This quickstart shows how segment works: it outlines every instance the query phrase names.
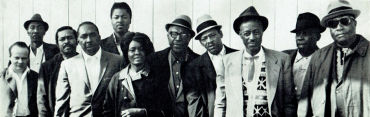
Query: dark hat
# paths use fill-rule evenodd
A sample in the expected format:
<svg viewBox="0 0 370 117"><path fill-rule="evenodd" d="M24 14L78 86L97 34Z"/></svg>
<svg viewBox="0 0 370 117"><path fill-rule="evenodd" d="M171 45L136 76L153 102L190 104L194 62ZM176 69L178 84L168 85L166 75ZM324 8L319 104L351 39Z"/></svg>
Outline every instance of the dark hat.
<svg viewBox="0 0 370 117"><path fill-rule="evenodd" d="M204 15L200 17L197 20L197 29L196 27L197 35L195 37L196 40L198 40L202 34L203 33L208 30L215 28L216 28L220 29L222 26L217 24L217 22L215 20L214 21L210 15Z"/></svg>
<svg viewBox="0 0 370 117"><path fill-rule="evenodd" d="M192 23L190 17L186 15L182 15L178 16L172 23L165 24L167 25L165 27L168 32L169 27L175 25L175 26L179 26L187 29L191 32L191 37L194 37L195 33L192 29L192 25L191 27Z"/></svg>
<svg viewBox="0 0 370 117"><path fill-rule="evenodd" d="M349 2L345 0L336 0L331 2L330 3L328 6L328 10L327 8L328 13L329 14L324 17L323 17L321 21L321 25L327 27L327 22L328 20L339 16L346 15L351 15L355 17L353 18L357 18L359 16L360 12L359 10L355 9L353 9Z"/></svg>
<svg viewBox="0 0 370 117"><path fill-rule="evenodd" d="M309 12L304 13L300 14L299 15L297 19L296 28L290 32L295 33L297 33L299 31L311 28L315 28L319 29L320 33L324 32L326 28L322 26L321 27L320 20L316 15Z"/></svg>
<svg viewBox="0 0 370 117"><path fill-rule="evenodd" d="M47 23L42 20L44 19L42 19L40 14L35 14L31 17L32 18L24 23L24 28L27 30L30 23L33 22L38 22L42 23L45 27L45 31L47 31L49 27Z"/></svg>
<svg viewBox="0 0 370 117"><path fill-rule="evenodd" d="M249 7L241 13L239 17L234 21L233 26L235 32L238 33L240 29L239 29L242 22L247 21L251 19L256 19L261 21L262 22L263 30L265 31L268 26L268 19L266 17L262 16L260 16L254 7L255 6L251 6Z"/></svg>

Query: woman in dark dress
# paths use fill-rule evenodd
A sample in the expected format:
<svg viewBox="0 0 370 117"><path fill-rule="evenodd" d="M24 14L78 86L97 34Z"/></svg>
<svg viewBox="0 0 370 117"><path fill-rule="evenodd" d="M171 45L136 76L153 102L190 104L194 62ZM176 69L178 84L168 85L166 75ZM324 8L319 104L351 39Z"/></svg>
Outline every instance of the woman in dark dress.
<svg viewBox="0 0 370 117"><path fill-rule="evenodd" d="M134 33L130 32L124 36L125 40L123 43L129 47L124 47L123 52L128 52L128 61L131 63L122 70L114 75L109 83L104 104L104 115L111 117L157 117L164 116L164 112L160 108L155 98L152 94L156 92L155 91L154 81L151 77L149 67L146 63L145 57L149 54L154 52L153 45L148 36L142 33Z"/></svg>

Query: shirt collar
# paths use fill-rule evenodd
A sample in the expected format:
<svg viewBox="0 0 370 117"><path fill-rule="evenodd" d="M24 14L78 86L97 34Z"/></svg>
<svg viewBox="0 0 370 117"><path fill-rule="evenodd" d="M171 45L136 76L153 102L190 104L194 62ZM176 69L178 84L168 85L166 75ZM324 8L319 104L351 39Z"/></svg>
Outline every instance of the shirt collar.
<svg viewBox="0 0 370 117"><path fill-rule="evenodd" d="M30 71L29 67L26 67L25 71L23 72L21 77L18 77L14 70L13 71L13 67L11 64L9 67L9 72L11 75L12 77L13 75L13 79L15 75L16 76L21 79L21 80L26 78L26 74Z"/></svg>
<svg viewBox="0 0 370 117"><path fill-rule="evenodd" d="M222 50L216 55L211 54L209 51L207 52L211 59L215 56L222 56L226 54L226 51L224 46L222 46Z"/></svg>
<svg viewBox="0 0 370 117"><path fill-rule="evenodd" d="M116 38L117 40L115 33L113 31L113 39L115 44L117 45L117 41Z"/></svg>
<svg viewBox="0 0 370 117"><path fill-rule="evenodd" d="M141 77L143 76L147 77L149 74L150 70L148 65L145 65L145 67L139 71L137 72L135 76L129 76L130 68L131 68L131 64L129 64L125 70L124 70L120 73L121 74L119 75L124 77L119 77L119 79L125 79L131 77L132 81L138 80L143 78Z"/></svg>
<svg viewBox="0 0 370 117"><path fill-rule="evenodd" d="M36 49L37 53L43 53L43 43ZM29 46L30 50L32 50L31 46ZM32 53L33 53L33 52L32 51Z"/></svg>
<svg viewBox="0 0 370 117"><path fill-rule="evenodd" d="M99 50L94 54L96 55L91 56L86 53L82 50L82 52L81 52L84 58L85 58L85 62L88 58L94 58L100 60L100 59L102 55L101 47L99 47Z"/></svg>
<svg viewBox="0 0 370 117"><path fill-rule="evenodd" d="M188 60L188 55L189 57L188 51L186 54L184 59L181 59L174 56L172 50L170 50L170 55L169 53L170 59L172 64L176 62L176 61L185 62Z"/></svg>
<svg viewBox="0 0 370 117"><path fill-rule="evenodd" d="M265 53L263 48L261 47L259 52L255 55L252 57L258 57L262 60L266 59L265 58ZM251 55L247 52L246 48L245 47L243 50L243 57L246 58L250 58L253 56Z"/></svg>

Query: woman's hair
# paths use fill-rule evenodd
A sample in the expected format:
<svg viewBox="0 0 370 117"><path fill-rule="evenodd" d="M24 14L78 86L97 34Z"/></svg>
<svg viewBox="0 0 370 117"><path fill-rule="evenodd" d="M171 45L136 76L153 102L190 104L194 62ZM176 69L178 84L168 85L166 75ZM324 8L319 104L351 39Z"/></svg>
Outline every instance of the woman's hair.
<svg viewBox="0 0 370 117"><path fill-rule="evenodd" d="M138 32L127 32L123 37L123 42L122 40L121 46L123 50L122 51L127 54L129 49L129 45L132 41L136 41L136 42L140 43L143 48L144 52L146 56L154 52L154 49L153 44L150 39L146 34ZM126 60L128 59L126 58L125 58Z"/></svg>

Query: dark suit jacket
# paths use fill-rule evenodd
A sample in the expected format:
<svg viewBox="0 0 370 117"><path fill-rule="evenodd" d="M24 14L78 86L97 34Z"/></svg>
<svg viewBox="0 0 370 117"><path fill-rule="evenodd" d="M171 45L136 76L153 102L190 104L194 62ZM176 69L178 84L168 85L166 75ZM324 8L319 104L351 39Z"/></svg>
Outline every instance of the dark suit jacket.
<svg viewBox="0 0 370 117"><path fill-rule="evenodd" d="M294 63L295 58L297 54L298 49L291 49L289 50L285 50L281 52L283 52L289 55L289 56L291 60L291 65L295 64ZM292 66L292 68L293 68L293 67Z"/></svg>
<svg viewBox="0 0 370 117"><path fill-rule="evenodd" d="M170 69L168 57L169 56L170 48L168 48L161 51L157 52L156 52L148 56L148 62L150 66L150 71L155 79L157 83L156 82L156 87L161 91L154 95L160 99L156 100L161 102L158 103L161 103L163 108L164 108L166 115L174 116L173 115L176 108L175 100L171 99L170 93L169 91ZM184 82L185 75L184 77L184 73L186 73L186 65L200 55L194 53L189 47L188 50L189 54L188 59L185 63L181 65L181 77ZM187 87L185 83L183 83L184 91L183 89L185 98L187 98L187 93L185 89L185 87ZM188 108L184 108L186 113ZM187 116L189 115L185 115L183 116Z"/></svg>
<svg viewBox="0 0 370 117"><path fill-rule="evenodd" d="M122 60L122 57L108 52L102 51L100 63L100 77L98 85L96 89L92 90L87 73L84 60L82 54L77 55L62 62L58 76L56 88L56 95L55 114L53 115L60 116L67 116L68 110L71 116L84 116L92 114L95 117L103 117L103 103L105 96L107 87L113 75L123 68L125 64Z"/></svg>
<svg viewBox="0 0 370 117"><path fill-rule="evenodd" d="M215 69L208 53L209 52L205 52L204 54L197 58L192 61L189 65L192 70L187 70L192 72L188 73L187 74L187 78L185 79L189 80L193 79L193 81L189 81L189 84L193 84L199 83L197 86L189 87L190 88L198 87L197 88L196 90L201 91L202 98L206 108L204 108L205 110L203 111L205 116L213 117L214 104L216 85L216 74ZM237 50L224 46L225 48L226 54L237 51Z"/></svg>
<svg viewBox="0 0 370 117"><path fill-rule="evenodd" d="M11 112L15 105L15 101L17 97L16 85L15 81L9 73L8 69L6 68L0 75L0 103L0 116L13 116ZM28 95L28 106L30 113L31 114L27 117L37 117L38 115L36 100L36 94L37 84L38 74L34 71L30 70L27 75Z"/></svg>
<svg viewBox="0 0 370 117"><path fill-rule="evenodd" d="M101 41L101 48L105 51L119 55L119 52L116 45L114 41L114 37L113 34L108 37L102 40ZM120 45L121 47L121 51L123 52L124 61L125 63L129 63L128 58L128 57L127 53L124 53L125 52L124 47L125 46L129 46L124 44L127 44L123 42L124 41L126 40L122 40L122 42Z"/></svg>
<svg viewBox="0 0 370 117"><path fill-rule="evenodd" d="M53 116L55 103L55 92L56 84L61 63L64 59L61 53L60 53L56 55L51 59L42 64L40 69L38 82L37 95L37 102L39 114L40 117L48 117Z"/></svg>

